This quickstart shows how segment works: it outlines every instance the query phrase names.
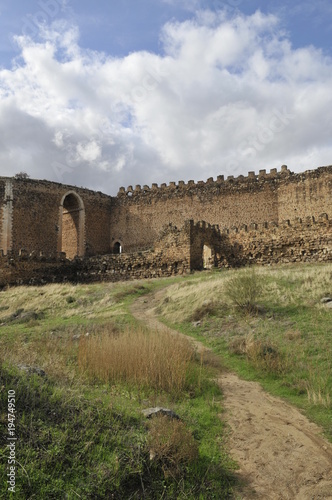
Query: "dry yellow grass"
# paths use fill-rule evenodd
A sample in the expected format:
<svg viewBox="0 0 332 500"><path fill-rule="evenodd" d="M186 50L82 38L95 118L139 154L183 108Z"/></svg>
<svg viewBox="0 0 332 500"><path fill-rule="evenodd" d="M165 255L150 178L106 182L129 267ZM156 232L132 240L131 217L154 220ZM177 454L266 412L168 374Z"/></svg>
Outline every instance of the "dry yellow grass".
<svg viewBox="0 0 332 500"><path fill-rule="evenodd" d="M173 393L180 393L186 386L188 373L194 357L194 350L187 339L174 336L166 332L160 333L134 328L127 330L123 333L108 331L86 338L81 338L79 346L78 362L81 370L91 376L112 383L121 381L134 384L140 387L151 388L158 392L163 390Z"/></svg>
<svg viewBox="0 0 332 500"><path fill-rule="evenodd" d="M300 301L304 303L313 302L320 308L325 308L319 302L321 297L327 294L332 294L331 284L332 280L332 264L325 264L305 267L304 266L264 267L255 267L255 274L262 279L266 278L262 290L262 299L272 297L274 301L283 304L293 304ZM247 273L248 269L241 269L221 272L219 276L214 274L207 280L202 281L194 280L181 283L169 287L159 308L159 312L171 322L176 323L190 320L194 311L202 307L207 300L212 301L222 309L224 303L230 304L225 293L227 282L235 275L241 276ZM295 288L280 287L276 280L283 280L289 284L299 277L301 281L301 285ZM276 281L270 279L275 277Z"/></svg>
<svg viewBox="0 0 332 500"><path fill-rule="evenodd" d="M0 356L0 363L8 363L15 366L23 365L39 367L43 369L51 377L56 377L60 379L73 380L77 377L76 359L77 357L77 343L68 338L54 338L47 337L43 338L35 339L25 343L20 340L10 343L0 344L1 349Z"/></svg>
<svg viewBox="0 0 332 500"><path fill-rule="evenodd" d="M12 314L21 309L37 312L43 312L52 317L60 316L64 319L70 318L78 314L82 317L89 318L96 318L101 317L104 319L115 312L110 310L115 304L113 297L115 285L111 284L95 285L86 285L58 284L48 285L41 287L33 287L23 286L10 288L0 294L0 323Z"/></svg>

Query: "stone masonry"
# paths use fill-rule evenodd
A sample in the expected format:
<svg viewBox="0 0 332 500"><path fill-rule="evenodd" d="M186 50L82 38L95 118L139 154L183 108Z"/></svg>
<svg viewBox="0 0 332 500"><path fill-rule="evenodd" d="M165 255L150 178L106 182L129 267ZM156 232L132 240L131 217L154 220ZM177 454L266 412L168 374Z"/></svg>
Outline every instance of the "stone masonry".
<svg viewBox="0 0 332 500"><path fill-rule="evenodd" d="M129 279L182 274L194 269L252 264L270 264L284 262L325 261L331 260L332 180L332 165L294 175L284 165L281 170L261 171L257 175L251 171L247 176L210 179L196 183L192 181L150 186L121 188L117 196L113 197L86 189L51 182L17 178L0 178L0 286L10 284L57 281L85 281Z"/></svg>

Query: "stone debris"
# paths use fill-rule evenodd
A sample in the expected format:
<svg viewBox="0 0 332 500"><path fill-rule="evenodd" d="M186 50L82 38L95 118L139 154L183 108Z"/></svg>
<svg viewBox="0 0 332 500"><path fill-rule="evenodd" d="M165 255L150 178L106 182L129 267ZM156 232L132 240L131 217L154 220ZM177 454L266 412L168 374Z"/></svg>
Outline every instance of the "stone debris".
<svg viewBox="0 0 332 500"><path fill-rule="evenodd" d="M23 371L29 374L36 374L42 377L44 377L46 376L46 372L42 369L38 367L34 367L23 365L17 365L18 368Z"/></svg>
<svg viewBox="0 0 332 500"><path fill-rule="evenodd" d="M173 410L161 407L156 407L152 408L149 408L141 411L146 418L150 418L159 415L164 415L175 419L180 420L180 418Z"/></svg>
<svg viewBox="0 0 332 500"><path fill-rule="evenodd" d="M320 302L323 304L324 304L328 303L332 301L332 297L323 297Z"/></svg>

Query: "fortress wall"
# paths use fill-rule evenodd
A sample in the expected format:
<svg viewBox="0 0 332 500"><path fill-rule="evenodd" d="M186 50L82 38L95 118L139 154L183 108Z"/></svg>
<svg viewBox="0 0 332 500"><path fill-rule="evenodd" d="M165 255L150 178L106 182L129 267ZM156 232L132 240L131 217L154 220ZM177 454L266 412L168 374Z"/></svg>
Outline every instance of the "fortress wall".
<svg viewBox="0 0 332 500"><path fill-rule="evenodd" d="M222 257L219 262L219 266L238 266L252 263L264 265L269 264L304 262L323 262L332 261L332 219L328 218L327 214L322 214L319 218L308 217L304 219L287 220L280 223L253 224L225 231L222 236Z"/></svg>
<svg viewBox="0 0 332 500"><path fill-rule="evenodd" d="M332 262L332 221L325 214L317 219L310 218L285 221L281 224L273 223L253 224L220 232L219 228L202 221L197 223L191 220L185 222L184 226L179 229L172 224L164 227L156 243L154 250L117 255L103 255L69 261L62 255L56 258L32 255L22 250L19 254L15 252L7 256L0 255L0 288L8 285L58 283L67 281L85 283L101 281L114 281L162 277L187 274L190 270L203 268L204 246L209 246L211 250L212 263L221 267L236 267L248 264L270 265L271 264L297 262Z"/></svg>
<svg viewBox="0 0 332 500"><path fill-rule="evenodd" d="M170 223L181 226L184 220L204 220L211 224L229 228L251 223L276 222L297 217L318 216L322 213L326 213L332 217L332 166L323 167L300 174L292 173L283 165L279 173L275 168L268 173L263 169L257 176L253 171L247 177L241 176L234 178L230 175L226 180L220 175L216 180L210 179L196 183L192 181L157 185L120 188L118 195L113 201L113 208L111 216L111 247L115 241L120 241L125 252L148 248L152 246L163 226Z"/></svg>
<svg viewBox="0 0 332 500"><path fill-rule="evenodd" d="M310 216L318 217L322 213L327 213L332 219L332 166L327 167L321 167L315 170L290 176L281 183L278 188L278 203L279 221L286 219L292 219L296 217L304 218Z"/></svg>
<svg viewBox="0 0 332 500"><path fill-rule="evenodd" d="M12 238L14 250L25 249L29 252L42 252L46 254L54 254L59 250L58 246L60 226L60 202L68 192L74 192L82 199L84 207L84 214L82 232L82 241L83 251L92 254L109 252L110 248L109 231L109 217L111 206L111 200L109 196L89 190L46 181L41 181L26 179L12 179L13 189L13 221ZM73 239L73 223L65 214L63 220L63 226L68 228L68 240ZM70 241L67 246L75 247L75 241Z"/></svg>
<svg viewBox="0 0 332 500"><path fill-rule="evenodd" d="M36 252L55 253L57 249L57 241L58 235L56 229L58 223L59 205L60 201L59 198L61 189L51 183L44 183L36 181L31 181L27 179L13 179L13 228L12 233L13 245L13 249L25 249L30 252Z"/></svg>
<svg viewBox="0 0 332 500"><path fill-rule="evenodd" d="M182 275L190 271L190 225L186 224L183 228L179 229L172 225L165 227L159 237L154 250L118 255L105 255L89 257L82 259L66 260L62 254L57 257L51 257L32 255L25 251L14 252L7 256L0 255L0 288L9 285L20 285L24 284L35 285L50 283L72 282L88 283L92 282L109 281L114 282L124 280L141 279Z"/></svg>
<svg viewBox="0 0 332 500"><path fill-rule="evenodd" d="M91 191L78 189L76 190L83 200L85 208L85 233L86 255L91 255L109 253L110 251L110 235L109 231L110 223L111 203L111 199L110 197L99 192L95 192Z"/></svg>
<svg viewBox="0 0 332 500"><path fill-rule="evenodd" d="M176 225L181 226L185 220L192 219L196 221L205 220L213 225L217 224L221 227L229 227L255 221L262 222L266 220L278 221L278 210L277 191L278 179L281 175L264 173L257 176L253 173L250 177L229 178L225 181L221 176L214 182L212 178L206 182L194 183L190 181L186 184L181 182L159 187L153 185L150 189L147 185L142 188L138 186L133 190L131 186L126 190L121 188L117 197L114 202L111 218L111 242L120 240L123 245L124 251L133 251L140 248L147 248L151 246L164 225L171 222Z"/></svg>

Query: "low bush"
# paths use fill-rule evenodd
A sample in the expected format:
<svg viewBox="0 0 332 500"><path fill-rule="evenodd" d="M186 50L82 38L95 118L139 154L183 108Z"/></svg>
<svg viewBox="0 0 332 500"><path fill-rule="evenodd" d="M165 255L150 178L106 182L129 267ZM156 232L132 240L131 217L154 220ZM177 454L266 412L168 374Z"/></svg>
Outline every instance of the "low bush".
<svg viewBox="0 0 332 500"><path fill-rule="evenodd" d="M256 302L262 291L262 278L256 273L254 269L236 272L225 284L224 292L226 297L236 306L243 311L251 313L257 311L257 306Z"/></svg>
<svg viewBox="0 0 332 500"><path fill-rule="evenodd" d="M198 446L190 430L186 427L184 423L175 419L171 419L167 416L161 415L153 418L149 423L148 445L150 450L150 459L152 463L162 467L165 477L177 477L183 473L183 468L195 462L198 458Z"/></svg>
<svg viewBox="0 0 332 500"><path fill-rule="evenodd" d="M260 340L255 338L253 334L248 334L241 337L236 337L230 344L230 349L234 354L245 355L248 360L256 369L272 374L279 375L286 372L288 368L287 360L283 354L279 351L277 347L269 342L263 342Z"/></svg>
<svg viewBox="0 0 332 500"><path fill-rule="evenodd" d="M203 319L207 316L213 315L216 314L218 307L216 303L212 301L207 300L200 306L196 308L191 317L192 322L193 321L199 321Z"/></svg>

